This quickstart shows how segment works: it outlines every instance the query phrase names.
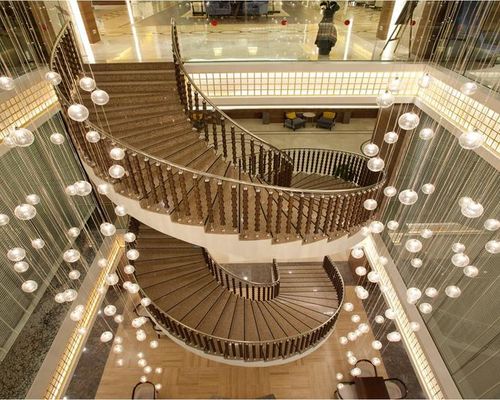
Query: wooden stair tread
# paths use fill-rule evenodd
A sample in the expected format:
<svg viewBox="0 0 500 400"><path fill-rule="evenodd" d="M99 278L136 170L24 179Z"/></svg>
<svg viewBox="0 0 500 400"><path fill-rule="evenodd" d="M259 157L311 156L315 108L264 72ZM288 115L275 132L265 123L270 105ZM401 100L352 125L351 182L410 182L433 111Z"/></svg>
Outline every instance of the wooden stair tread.
<svg viewBox="0 0 500 400"><path fill-rule="evenodd" d="M181 286L186 282L195 279L198 274L205 272L205 265L199 264L191 268L177 270L174 272L167 270L163 270L148 274L143 274L138 277L138 281L142 288L150 293L150 292L160 286L167 293L176 290L177 286Z"/></svg>
<svg viewBox="0 0 500 400"><path fill-rule="evenodd" d="M218 337L228 338L231 327L232 327L233 317L238 298L232 294L229 299L219 316L218 320L214 328L213 334Z"/></svg>
<svg viewBox="0 0 500 400"><path fill-rule="evenodd" d="M270 340L274 339L273 333L263 315L259 307L258 306L258 302L251 301L250 304L252 309L255 322L257 327L260 340Z"/></svg>
<svg viewBox="0 0 500 400"><path fill-rule="evenodd" d="M245 340L245 299L237 297L230 329L229 332L229 338L233 340Z"/></svg>
<svg viewBox="0 0 500 400"><path fill-rule="evenodd" d="M201 331L209 334L213 334L215 329L217 326L220 318L231 298L235 298L229 291L225 290L222 294L211 307L210 310L196 328Z"/></svg>
<svg viewBox="0 0 500 400"><path fill-rule="evenodd" d="M220 293L220 286L216 281L212 281L207 285L203 287L197 291L187 298L184 299L169 309L165 311L174 318L183 323L185 323L184 319L187 314L192 313L196 314L201 312L201 308L199 308L200 303L204 302L210 296L215 293L216 294Z"/></svg>
<svg viewBox="0 0 500 400"><path fill-rule="evenodd" d="M260 341L260 332L259 328L256 323L256 320L254 316L254 311L252 307L251 301L247 300L244 303L244 337L246 341Z"/></svg>
<svg viewBox="0 0 500 400"><path fill-rule="evenodd" d="M183 323L196 329L201 331L200 327L201 323L208 315L216 312L214 309L217 303L227 295L229 295L229 291L222 288L220 288L217 284L217 288L210 292L206 297L198 306L183 317Z"/></svg>
<svg viewBox="0 0 500 400"><path fill-rule="evenodd" d="M150 262L149 264L144 265L144 262L136 263L135 270L136 279L140 280L140 276L162 271L178 271L187 270L195 268L200 264L200 260L193 261L191 257L185 259L182 261L176 261L169 264L168 265Z"/></svg>
<svg viewBox="0 0 500 400"><path fill-rule="evenodd" d="M200 274L192 274L188 276L176 279L175 285L170 285L168 293L156 298L155 303L162 309L168 309L182 300L192 295L197 291L213 282L212 276L208 274L204 275Z"/></svg>

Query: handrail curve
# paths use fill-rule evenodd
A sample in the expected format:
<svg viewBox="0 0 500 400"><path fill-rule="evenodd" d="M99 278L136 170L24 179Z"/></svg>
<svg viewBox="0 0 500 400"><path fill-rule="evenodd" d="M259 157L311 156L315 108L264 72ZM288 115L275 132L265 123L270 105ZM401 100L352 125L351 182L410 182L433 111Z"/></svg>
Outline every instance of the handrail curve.
<svg viewBox="0 0 500 400"><path fill-rule="evenodd" d="M224 287L236 294L242 297L254 300L270 300L278 296L280 283L279 279L273 279L273 282L267 283L253 281L242 278L225 268L214 260L205 248L203 248L203 254L208 268L216 280Z"/></svg>
<svg viewBox="0 0 500 400"><path fill-rule="evenodd" d="M174 55L174 63L176 58L178 63L184 75L191 85L203 98L210 106L226 119L231 122L231 124L237 127L247 135L251 137L259 142L264 144L276 151L282 154L281 150L270 143L257 136L241 125L236 121L230 117L222 110L201 91L185 68L182 59L180 52L178 39L177 34L177 26L174 18L171 18L171 30L172 48Z"/></svg>

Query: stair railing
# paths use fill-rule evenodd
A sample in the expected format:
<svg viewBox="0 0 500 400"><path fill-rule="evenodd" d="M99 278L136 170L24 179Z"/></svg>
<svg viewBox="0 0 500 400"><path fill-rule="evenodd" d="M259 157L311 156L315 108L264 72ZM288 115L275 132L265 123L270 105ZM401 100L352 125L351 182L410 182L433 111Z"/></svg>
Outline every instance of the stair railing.
<svg viewBox="0 0 500 400"><path fill-rule="evenodd" d="M186 70L181 56L177 28L175 19L171 18L171 32L172 48L178 93L186 115L202 135L207 143L213 145L215 150L221 153L225 159L229 160L235 165L240 165L243 171L252 175L258 175L264 182L274 185L289 186L292 178L291 161L288 155L276 147L249 131L226 114L202 92ZM252 163L247 163L247 156L251 156Z"/></svg>
<svg viewBox="0 0 500 400"><path fill-rule="evenodd" d="M114 185L115 191L131 198L139 200L143 207L157 212L169 214L174 222L205 226L206 231L217 233L239 233L242 239L271 239L277 243L298 240L308 242L324 239L333 239L342 235L353 233L373 217L374 211L366 210L363 206L364 200L372 198L380 202L384 183L384 175L371 173L366 166L366 157L333 150L301 149L289 149L286 160L290 173L299 172L304 168L301 160L314 160L313 164L318 171L334 172L333 166L337 165L337 175L347 178L354 188L327 190L312 190L266 184L265 181L280 181L275 174L282 162L278 156L269 158L263 149L261 158L256 148L237 160L239 165L244 162L255 174L245 173L245 167L230 166L230 177L216 175L196 170L153 156L114 137L98 126L87 120L83 123L74 121L67 117L66 108L79 101L78 80L83 74L83 66L69 22L64 27L57 40L51 56L51 69L60 73L64 80L55 90L64 109L63 116L70 136L84 162L91 167L98 177ZM120 160L111 159L110 150L115 147L124 149L124 158ZM85 139L89 130L97 131L101 139L94 144ZM116 179L111 177L109 171L120 167L125 171L123 177ZM338 166L347 165L348 174ZM308 163L306 171L311 171Z"/></svg>
<svg viewBox="0 0 500 400"><path fill-rule="evenodd" d="M186 325L170 316L159 308L154 301L146 308L148 312L158 325L171 334L193 347L208 354L219 356L229 359L249 361L270 361L292 357L300 354L314 347L326 339L333 329L340 313L344 298L344 283L339 271L331 260L325 258L323 266L336 290L339 303L338 307L324 323L315 328L302 333L284 338L267 341L256 341L234 340L204 333ZM140 292L141 297L148 297L141 287Z"/></svg>
<svg viewBox="0 0 500 400"><path fill-rule="evenodd" d="M208 268L214 277L221 285L237 295L241 297L257 301L264 301L273 299L278 296L280 283L279 280L274 280L269 283L256 282L239 277L216 262L204 248L203 253Z"/></svg>

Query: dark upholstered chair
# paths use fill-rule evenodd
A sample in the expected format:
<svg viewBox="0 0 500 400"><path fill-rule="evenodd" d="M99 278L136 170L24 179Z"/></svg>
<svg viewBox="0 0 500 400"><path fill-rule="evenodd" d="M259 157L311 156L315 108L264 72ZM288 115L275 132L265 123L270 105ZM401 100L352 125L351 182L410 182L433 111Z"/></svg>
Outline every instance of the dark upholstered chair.
<svg viewBox="0 0 500 400"><path fill-rule="evenodd" d="M322 116L316 121L316 127L322 128L324 129L328 129L332 130L332 129L335 125L336 112L323 112Z"/></svg>
<svg viewBox="0 0 500 400"><path fill-rule="evenodd" d="M304 127L306 126L306 122L302 115L294 112L288 112L290 113L285 113L284 125L282 126L292 129L294 131L299 128Z"/></svg>

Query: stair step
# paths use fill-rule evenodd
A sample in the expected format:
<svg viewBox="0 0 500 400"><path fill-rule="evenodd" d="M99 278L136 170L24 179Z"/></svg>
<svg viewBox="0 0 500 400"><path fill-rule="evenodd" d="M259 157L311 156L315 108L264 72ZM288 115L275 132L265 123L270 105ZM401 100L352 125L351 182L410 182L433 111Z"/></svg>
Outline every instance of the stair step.
<svg viewBox="0 0 500 400"><path fill-rule="evenodd" d="M147 275L153 273L164 271L180 271L185 270L187 271L195 269L200 265L201 260L195 260L193 261L192 257L180 257L175 260L179 260L166 264L160 264L156 261L136 263L136 270L135 274L137 279L141 280L143 275Z"/></svg>
<svg viewBox="0 0 500 400"><path fill-rule="evenodd" d="M255 322L257 326L259 336L260 340L264 341L269 340L273 340L274 338L273 334L266 321L259 307L257 302L251 301L253 302L249 302L252 309L253 314Z"/></svg>
<svg viewBox="0 0 500 400"><path fill-rule="evenodd" d="M116 62L114 63L103 63L87 64L83 66L86 71L114 71L112 72L121 71L141 71L174 70L174 62Z"/></svg>
<svg viewBox="0 0 500 400"><path fill-rule="evenodd" d="M192 284L173 291L161 297L156 300L156 304L163 310L168 310L186 299L196 295L194 294L209 285L213 284L214 281L211 275L206 275L204 276L199 276Z"/></svg>
<svg viewBox="0 0 500 400"><path fill-rule="evenodd" d="M235 295L231 295L227 303L222 311L214 329L213 334L219 337L230 337L229 334L237 301L238 299Z"/></svg>
<svg viewBox="0 0 500 400"><path fill-rule="evenodd" d="M228 291L218 285L217 284L217 289L212 292L194 309L182 318L183 323L196 329L200 329L199 328L200 323L209 315L213 315L215 311L215 307L218 302L230 295Z"/></svg>
<svg viewBox="0 0 500 400"><path fill-rule="evenodd" d="M267 309L273 310L273 316L278 319L281 319L280 324L281 325L286 323L295 330L296 334L302 332L308 331L311 327L306 324L303 319L301 314L300 319L295 316L296 315L291 314L277 303L275 302L269 302L265 305L269 308Z"/></svg>
<svg viewBox="0 0 500 400"><path fill-rule="evenodd" d="M160 270L152 273L144 274L138 276L138 281L140 285L144 290L157 285L162 285L166 283L173 285L177 284L176 280L181 280L187 277L192 277L193 274L197 275L206 272L206 265L203 263L198 263L197 265L191 266L187 268L180 268L175 270L175 272L167 269Z"/></svg>
<svg viewBox="0 0 500 400"><path fill-rule="evenodd" d="M283 338L283 337L295 335L300 332L291 325L279 314L274 311L267 302L259 302L258 304L262 314L266 321L268 325L272 330L274 338Z"/></svg>
<svg viewBox="0 0 500 400"><path fill-rule="evenodd" d="M237 340L245 340L245 326L244 322L245 318L245 301L243 298L237 297L236 303L229 333L229 338Z"/></svg>
<svg viewBox="0 0 500 400"><path fill-rule="evenodd" d="M152 71L147 69L141 70L118 70L110 71L94 70L93 68L92 72L95 80L98 86L102 86L102 83L124 81L142 82L157 81L175 81L175 70L164 69Z"/></svg>
<svg viewBox="0 0 500 400"><path fill-rule="evenodd" d="M248 300L244 302L244 337L246 341L259 341L260 339L259 331L259 327L257 326L253 311L252 304L251 306L251 301Z"/></svg>
<svg viewBox="0 0 500 400"><path fill-rule="evenodd" d="M162 309L169 309L171 306L176 304L180 301L192 295L204 286L213 282L213 278L207 271L207 275L197 274L193 274L184 278L175 279L175 285L170 285L169 292L155 298L156 305Z"/></svg>
<svg viewBox="0 0 500 400"><path fill-rule="evenodd" d="M226 289L223 294L219 297L210 309L210 310L199 324L198 329L209 334L213 334L222 314L226 308L230 300L230 299L234 299L234 295L233 295Z"/></svg>
<svg viewBox="0 0 500 400"><path fill-rule="evenodd" d="M180 301L175 305L169 309L165 311L174 318L184 323L184 319L186 315L192 312L195 313L199 313L200 311L199 305L206 300L208 296L212 296L217 297L217 294L222 290L219 285L214 279L206 285L201 288L195 292L190 296Z"/></svg>
<svg viewBox="0 0 500 400"><path fill-rule="evenodd" d="M175 80L170 81L164 80L157 81L139 82L105 82L98 87L104 90L112 97L116 94L128 94L133 97L135 93L146 94L152 94L170 92L176 92L176 84Z"/></svg>

